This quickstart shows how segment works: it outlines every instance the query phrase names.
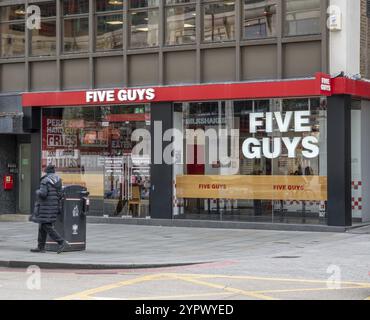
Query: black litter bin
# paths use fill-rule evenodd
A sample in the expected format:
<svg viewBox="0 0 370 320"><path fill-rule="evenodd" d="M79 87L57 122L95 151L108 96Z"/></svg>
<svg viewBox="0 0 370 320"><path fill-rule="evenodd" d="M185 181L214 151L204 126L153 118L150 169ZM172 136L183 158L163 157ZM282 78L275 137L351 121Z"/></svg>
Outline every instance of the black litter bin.
<svg viewBox="0 0 370 320"><path fill-rule="evenodd" d="M70 185L63 188L62 209L62 213L59 215L55 224L55 228L64 239L70 243L70 247L64 251L81 251L86 249L86 215L89 209L89 199L88 197L89 193L85 187L78 185ZM51 240L48 235L46 245L46 250L56 252L58 248L58 244Z"/></svg>

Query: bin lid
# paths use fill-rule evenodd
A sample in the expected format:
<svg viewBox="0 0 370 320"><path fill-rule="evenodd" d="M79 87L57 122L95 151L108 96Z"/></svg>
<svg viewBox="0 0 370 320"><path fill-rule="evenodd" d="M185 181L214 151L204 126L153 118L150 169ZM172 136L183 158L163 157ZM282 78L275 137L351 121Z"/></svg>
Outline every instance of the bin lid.
<svg viewBox="0 0 370 320"><path fill-rule="evenodd" d="M80 197L87 194L87 188L83 186L79 185L68 185L63 187L63 194L64 192L65 196L76 197Z"/></svg>

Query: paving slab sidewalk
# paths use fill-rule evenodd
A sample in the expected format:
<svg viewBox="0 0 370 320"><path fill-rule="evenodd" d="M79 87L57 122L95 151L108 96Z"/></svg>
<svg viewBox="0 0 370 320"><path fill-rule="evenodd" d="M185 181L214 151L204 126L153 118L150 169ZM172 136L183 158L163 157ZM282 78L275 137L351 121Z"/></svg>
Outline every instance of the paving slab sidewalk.
<svg viewBox="0 0 370 320"><path fill-rule="evenodd" d="M35 264L43 268L104 269L115 269L161 267L189 264L237 261L237 272L249 272L270 275L279 271L282 275L286 274L309 275L316 276L318 271L323 278L327 276L326 270L329 265L336 264L342 268L343 273L352 279L369 279L370 263L370 235L368 226L361 234L290 231L217 229L126 225L106 224L87 224L87 251L58 253L50 252L39 254L32 253L28 250L36 245L38 225L27 222L0 222L0 267L25 267L31 264Z"/></svg>

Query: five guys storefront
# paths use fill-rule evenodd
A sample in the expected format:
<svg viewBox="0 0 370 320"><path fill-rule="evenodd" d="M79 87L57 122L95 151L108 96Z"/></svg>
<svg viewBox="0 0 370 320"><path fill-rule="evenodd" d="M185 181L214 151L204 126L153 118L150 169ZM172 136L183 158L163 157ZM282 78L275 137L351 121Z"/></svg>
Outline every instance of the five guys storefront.
<svg viewBox="0 0 370 320"><path fill-rule="evenodd" d="M65 184L82 184L90 190L91 202L90 215L112 217L116 216L161 219L193 219L251 222L265 222L341 226L349 226L370 221L370 82L338 77L333 79L321 73L314 78L295 80L136 88L126 88L79 91L24 93L22 97L24 113L30 120L32 155L32 190L37 188L41 170L49 163L54 163Z"/></svg>

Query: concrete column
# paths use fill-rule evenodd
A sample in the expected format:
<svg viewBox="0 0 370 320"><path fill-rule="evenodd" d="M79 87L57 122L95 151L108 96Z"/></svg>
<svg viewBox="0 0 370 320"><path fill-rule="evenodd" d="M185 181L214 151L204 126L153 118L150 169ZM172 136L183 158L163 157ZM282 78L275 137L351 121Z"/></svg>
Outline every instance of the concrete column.
<svg viewBox="0 0 370 320"><path fill-rule="evenodd" d="M173 106L171 102L166 102L162 103L152 103L151 106L151 179L150 202L150 214L151 218L168 219L172 219L173 204L172 206L173 190L172 186L173 182L173 166L164 162L163 159L163 151L170 142L163 142L162 140L164 131L173 128ZM163 129L160 131L158 125Z"/></svg>
<svg viewBox="0 0 370 320"><path fill-rule="evenodd" d="M351 196L351 96L345 95L336 95L328 98L328 159L327 163L328 171L328 226L352 226Z"/></svg>
<svg viewBox="0 0 370 320"><path fill-rule="evenodd" d="M370 137L370 101L363 100L361 103L361 143L360 141L361 149L361 155L362 189L362 222L370 222L370 143L368 137Z"/></svg>
<svg viewBox="0 0 370 320"><path fill-rule="evenodd" d="M335 74L342 71L347 75L355 75L360 73L360 37L361 23L360 25L361 17L361 0L330 0L330 6L339 8L342 19L342 31L330 31L329 37L330 47L330 74Z"/></svg>

